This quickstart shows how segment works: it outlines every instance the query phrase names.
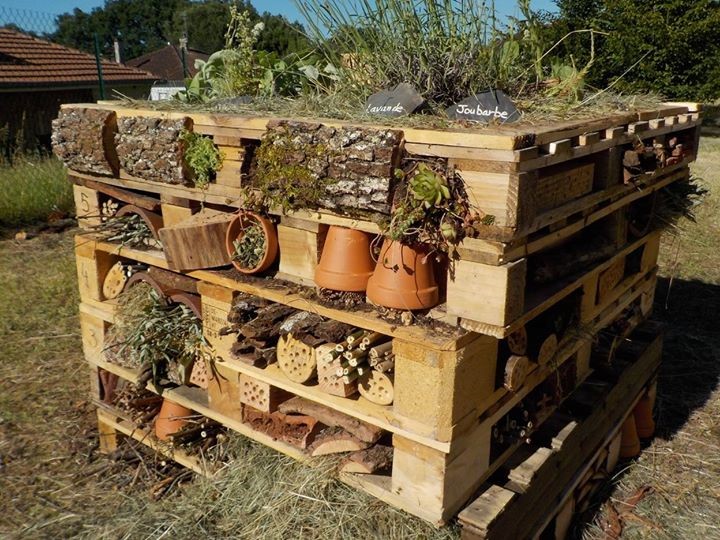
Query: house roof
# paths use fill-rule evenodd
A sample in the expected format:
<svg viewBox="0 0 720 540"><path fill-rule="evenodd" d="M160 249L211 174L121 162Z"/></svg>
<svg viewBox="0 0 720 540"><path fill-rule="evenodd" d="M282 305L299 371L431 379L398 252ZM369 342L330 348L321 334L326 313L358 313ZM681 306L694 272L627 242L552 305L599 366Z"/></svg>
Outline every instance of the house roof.
<svg viewBox="0 0 720 540"><path fill-rule="evenodd" d="M128 65L143 69L153 74L157 77L166 80L183 80L185 77L183 72L182 55L180 48L172 45L167 45L166 47L150 52L127 62ZM193 76L198 72L195 68L195 60L200 59L206 61L209 55L199 50L188 48L186 54L186 63L189 76Z"/></svg>
<svg viewBox="0 0 720 540"><path fill-rule="evenodd" d="M95 56L6 28L0 28L0 88L17 87L47 87L92 86L98 84L98 79ZM103 60L101 65L105 82L116 84L148 83L158 79L155 75L139 69Z"/></svg>

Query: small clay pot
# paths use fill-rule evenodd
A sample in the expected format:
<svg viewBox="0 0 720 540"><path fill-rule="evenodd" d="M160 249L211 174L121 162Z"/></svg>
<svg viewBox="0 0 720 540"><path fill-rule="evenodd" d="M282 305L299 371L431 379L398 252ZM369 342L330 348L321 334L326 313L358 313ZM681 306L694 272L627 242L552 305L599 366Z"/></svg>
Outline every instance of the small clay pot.
<svg viewBox="0 0 720 540"><path fill-rule="evenodd" d="M631 413L622 425L622 429L620 453L620 457L624 459L632 458L637 456L640 454L641 446L636 427L634 415Z"/></svg>
<svg viewBox="0 0 720 540"><path fill-rule="evenodd" d="M386 239L383 244L380 253L373 275L369 279L367 289L367 297L374 304L396 309L409 310L427 309L439 304L439 289L436 282L432 256L428 258L426 252L412 248L399 242Z"/></svg>
<svg viewBox="0 0 720 540"><path fill-rule="evenodd" d="M168 440L170 436L181 430L187 424L187 418L193 414L192 410L165 398L155 421L155 433L157 438L161 440Z"/></svg>
<svg viewBox="0 0 720 540"><path fill-rule="evenodd" d="M645 394L638 402L633 410L633 414L636 426L638 437L642 439L647 439L653 437L655 430L655 423L653 417L653 412L651 399L649 395Z"/></svg>
<svg viewBox="0 0 720 540"><path fill-rule="evenodd" d="M128 204L119 209L115 215L118 217L129 214L136 214L140 216L149 228L154 238L157 242L160 242L159 231L164 226L163 219L161 215L131 204Z"/></svg>
<svg viewBox="0 0 720 540"><path fill-rule="evenodd" d="M320 261L315 272L315 283L319 287L341 291L361 292L366 290L368 281L373 272L375 265L371 255L370 246L370 236L362 231L336 226L330 226L325 241Z"/></svg>
<svg viewBox="0 0 720 540"><path fill-rule="evenodd" d="M254 212L248 211L240 210L237 215L230 223L227 230L226 241L226 246L227 252L230 256L233 266L239 271L246 274L254 274L262 272L266 270L274 263L278 253L278 243L276 227L268 218ZM244 268L238 262L234 260L235 251L234 242L242 237L243 231L254 223L259 224L262 229L265 239L265 252L263 257L256 267L252 268Z"/></svg>

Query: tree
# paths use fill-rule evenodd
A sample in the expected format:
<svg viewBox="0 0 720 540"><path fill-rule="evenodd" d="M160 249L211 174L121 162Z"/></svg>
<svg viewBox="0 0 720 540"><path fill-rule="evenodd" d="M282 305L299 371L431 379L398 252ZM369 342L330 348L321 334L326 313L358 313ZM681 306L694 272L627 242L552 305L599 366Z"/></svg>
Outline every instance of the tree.
<svg viewBox="0 0 720 540"><path fill-rule="evenodd" d="M124 58L130 59L160 48L170 43L178 44L180 37L187 36L189 47L211 53L223 47L225 30L229 19L229 6L234 3L243 11L247 11L253 23L262 21L266 27L258 39L258 48L283 56L308 49L308 42L299 23L289 23L284 17L266 12L260 15L248 0L239 0L232 2L225 0L208 0L200 2L188 0L106 0L104 7L94 8L89 14L79 9L58 16L58 30L49 37L55 41L90 53L94 52L94 34L98 35L102 55L112 56L114 39L118 39L122 45Z"/></svg>
<svg viewBox="0 0 720 540"><path fill-rule="evenodd" d="M558 39L568 31L592 28L608 33L596 42L596 58L589 77L589 82L598 88L605 88L622 76L614 87L627 92L657 92L669 98L688 100L714 100L720 97L720 2L716 0L657 0L651 3L644 0L556 0L561 12L550 30L553 38ZM565 52L581 64L589 59L589 41L586 35L567 40L564 46Z"/></svg>

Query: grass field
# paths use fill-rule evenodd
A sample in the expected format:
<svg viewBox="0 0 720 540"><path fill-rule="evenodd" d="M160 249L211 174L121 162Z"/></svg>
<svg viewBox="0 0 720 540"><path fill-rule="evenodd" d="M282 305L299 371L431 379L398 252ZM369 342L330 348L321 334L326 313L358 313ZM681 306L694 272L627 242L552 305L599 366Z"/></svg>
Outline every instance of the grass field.
<svg viewBox="0 0 720 540"><path fill-rule="evenodd" d="M0 164L0 229L25 225L45 219L54 212L65 215L73 212L73 200L71 184L67 180L67 174L61 162L53 157L27 157L19 156L13 166Z"/></svg>
<svg viewBox="0 0 720 540"><path fill-rule="evenodd" d="M129 447L113 461L98 455L93 412L86 400L87 374L80 347L71 233L41 236L24 242L0 241L0 371L0 538L218 538L458 538L457 529L437 530L337 483L327 472L330 462L313 470L239 438L232 443L238 458L218 480L195 479L156 501L151 494L158 482L173 471ZM704 178L712 192L698 212L698 224L685 222L678 237L665 237L655 315L670 323L659 386L658 435L640 458L619 472L577 536L605 539L604 523L621 524L620 538L720 538L720 430L716 420L720 414L720 335L715 318L720 308L720 140L705 139L694 173ZM627 512L627 498L645 487L651 488L633 512Z"/></svg>

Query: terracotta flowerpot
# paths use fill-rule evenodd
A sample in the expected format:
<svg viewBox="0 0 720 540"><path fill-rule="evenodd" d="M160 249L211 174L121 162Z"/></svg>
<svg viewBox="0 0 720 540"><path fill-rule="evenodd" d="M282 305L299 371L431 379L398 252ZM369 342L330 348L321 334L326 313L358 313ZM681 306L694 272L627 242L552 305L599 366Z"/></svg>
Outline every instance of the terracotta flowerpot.
<svg viewBox="0 0 720 540"><path fill-rule="evenodd" d="M370 246L370 236L362 231L336 226L331 226L328 231L320 260L315 272L315 281L318 287L342 291L362 292L366 290L368 281L373 272L375 265L371 255Z"/></svg>
<svg viewBox="0 0 720 540"><path fill-rule="evenodd" d="M193 414L192 410L174 402L164 399L160 410L155 421L155 433L158 439L163 440L167 440L172 435L176 433L184 427L187 422L187 418Z"/></svg>
<svg viewBox="0 0 720 540"><path fill-rule="evenodd" d="M160 242L159 231L163 226L163 218L161 215L131 204L128 204L119 209L115 215L118 217L130 214L136 214L140 216L149 228L154 238L157 242Z"/></svg>
<svg viewBox="0 0 720 540"><path fill-rule="evenodd" d="M651 399L649 395L645 394L638 402L633 411L634 420L635 420L638 437L642 439L647 439L652 437L655 431L655 423L653 417L653 412Z"/></svg>
<svg viewBox="0 0 720 540"><path fill-rule="evenodd" d="M436 283L432 258L426 256L427 254L395 241L387 239L383 243L375 270L368 282L367 291L367 297L374 304L396 309L409 310L427 309L439 304L439 289Z"/></svg>
<svg viewBox="0 0 720 540"><path fill-rule="evenodd" d="M623 424L622 429L620 453L620 457L625 459L635 457L640 454L641 447L636 427L634 415L630 414Z"/></svg>
<svg viewBox="0 0 720 540"><path fill-rule="evenodd" d="M253 274L262 272L270 267L274 262L278 254L278 244L276 226L267 218L254 212L246 211L241 210L235 218L231 221L227 230L226 243L226 249L236 269L245 274ZM257 224L261 227L265 240L265 252L259 263L253 268L246 268L242 266L234 259L235 251L234 242L242 237L243 231L253 224Z"/></svg>
<svg viewBox="0 0 720 540"><path fill-rule="evenodd" d="M202 305L200 296L198 295L175 289L169 290L166 293L170 302L176 304L182 304L188 307L198 319L202 320Z"/></svg>

